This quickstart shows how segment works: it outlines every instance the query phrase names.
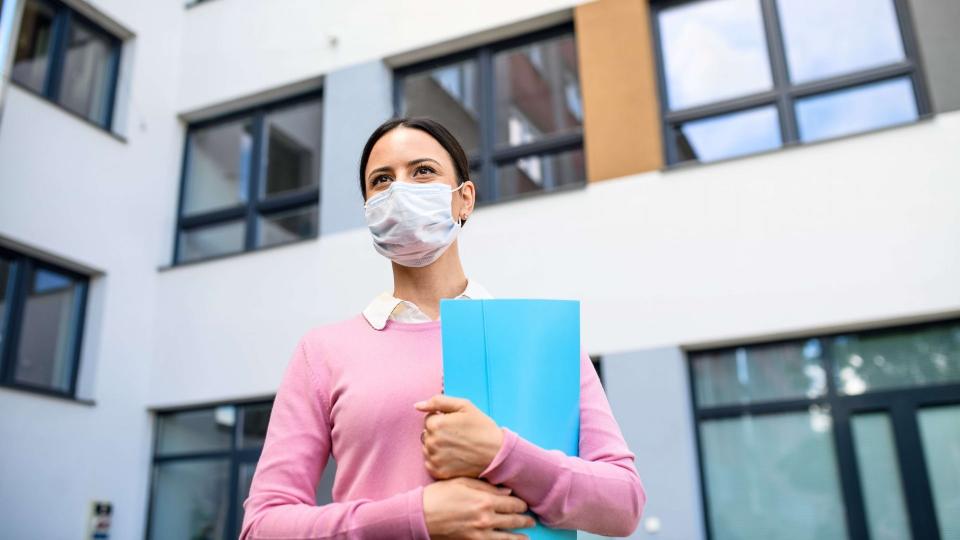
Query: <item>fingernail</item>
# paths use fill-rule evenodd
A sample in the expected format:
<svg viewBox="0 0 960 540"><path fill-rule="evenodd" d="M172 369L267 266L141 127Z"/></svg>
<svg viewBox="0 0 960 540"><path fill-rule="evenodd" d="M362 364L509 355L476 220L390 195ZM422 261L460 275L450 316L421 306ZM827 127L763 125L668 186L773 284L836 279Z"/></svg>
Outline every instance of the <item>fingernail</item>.
<svg viewBox="0 0 960 540"><path fill-rule="evenodd" d="M425 405L426 402L424 401L419 401L414 404L415 409L416 408L419 408Z"/></svg>

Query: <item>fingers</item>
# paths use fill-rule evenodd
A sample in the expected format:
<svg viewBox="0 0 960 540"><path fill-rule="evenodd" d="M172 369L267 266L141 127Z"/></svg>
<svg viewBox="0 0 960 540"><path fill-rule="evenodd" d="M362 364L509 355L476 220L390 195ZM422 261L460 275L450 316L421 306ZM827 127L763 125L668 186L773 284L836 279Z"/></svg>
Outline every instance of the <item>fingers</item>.
<svg viewBox="0 0 960 540"><path fill-rule="evenodd" d="M491 531L487 538L495 540L506 540L525 539L530 538L524 534L508 532L504 531Z"/></svg>
<svg viewBox="0 0 960 540"><path fill-rule="evenodd" d="M448 413L460 411L472 405L470 401L466 399L449 396L442 394L437 394L425 401L420 401L414 404L415 408L421 411L426 412L431 411Z"/></svg>
<svg viewBox="0 0 960 540"><path fill-rule="evenodd" d="M511 514L496 514L492 521L494 529L516 529L529 528L535 526L535 520L530 516L520 513L515 513Z"/></svg>
<svg viewBox="0 0 960 540"><path fill-rule="evenodd" d="M494 509L497 513L504 514L518 514L528 510L528 505L524 500L512 495L494 495Z"/></svg>

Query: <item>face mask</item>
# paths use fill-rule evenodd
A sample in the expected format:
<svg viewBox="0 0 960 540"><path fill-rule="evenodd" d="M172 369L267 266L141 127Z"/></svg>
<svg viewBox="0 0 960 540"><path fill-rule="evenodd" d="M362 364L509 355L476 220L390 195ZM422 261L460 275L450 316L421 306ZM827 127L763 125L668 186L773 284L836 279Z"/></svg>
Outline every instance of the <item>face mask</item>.
<svg viewBox="0 0 960 540"><path fill-rule="evenodd" d="M379 253L403 266L418 267L429 265L442 255L459 233L462 222L453 220L451 212L452 193L460 189L464 184L452 189L442 183L411 183L394 181L388 189L370 198L364 206L366 220L374 241L374 247Z"/></svg>

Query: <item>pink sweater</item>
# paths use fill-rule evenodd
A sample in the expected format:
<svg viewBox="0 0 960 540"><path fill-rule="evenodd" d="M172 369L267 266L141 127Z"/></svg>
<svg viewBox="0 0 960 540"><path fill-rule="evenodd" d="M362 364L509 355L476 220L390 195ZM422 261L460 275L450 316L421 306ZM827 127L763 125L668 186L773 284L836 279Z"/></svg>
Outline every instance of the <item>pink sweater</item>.
<svg viewBox="0 0 960 540"><path fill-rule="evenodd" d="M246 499L240 539L429 539L423 512L422 491L433 481L423 464L420 436L425 416L412 405L442 391L440 320L416 324L390 320L382 331L374 330L361 315L340 322L314 327L301 338L286 368L274 402L261 455ZM511 488L546 525L612 536L627 536L635 530L647 499L634 463L635 456L627 447L588 355L581 349L581 417L579 458L538 447L504 427L504 444L480 478ZM316 488L331 451L337 466L331 504L315 505Z"/></svg>

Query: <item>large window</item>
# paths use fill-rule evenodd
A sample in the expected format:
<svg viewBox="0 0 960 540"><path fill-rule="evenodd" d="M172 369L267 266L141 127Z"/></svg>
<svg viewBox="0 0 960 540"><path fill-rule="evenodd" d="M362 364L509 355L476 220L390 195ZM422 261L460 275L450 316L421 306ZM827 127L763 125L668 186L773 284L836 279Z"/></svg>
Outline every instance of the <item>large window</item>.
<svg viewBox="0 0 960 540"><path fill-rule="evenodd" d="M184 160L180 207L174 258L177 263L247 251L313 237L318 235L322 108L319 92L310 95L191 125L188 130Z"/></svg>
<svg viewBox="0 0 960 540"><path fill-rule="evenodd" d="M42 393L71 397L75 396L83 324L88 284L88 277L0 248L0 384Z"/></svg>
<svg viewBox="0 0 960 540"><path fill-rule="evenodd" d="M400 69L396 74L395 109L398 116L429 116L447 126L462 144L470 159L471 175L478 187L478 203L506 200L530 193L550 191L585 184L586 177L582 138L583 115L576 47L572 25L565 24L544 31Z"/></svg>
<svg viewBox="0 0 960 540"><path fill-rule="evenodd" d="M911 122L930 112L905 0L697 0L693 1L662 1L653 3L653 24L657 53L667 162L671 164L692 161L707 162Z"/></svg>
<svg viewBox="0 0 960 540"><path fill-rule="evenodd" d="M191 539L220 540L237 539L243 519L243 503L247 496L265 438L272 405L271 401L256 401L207 407L157 412L147 535L148 540L172 540ZM317 486L317 505L331 502L332 479L335 473L335 463L331 460L325 468L323 477Z"/></svg>
<svg viewBox="0 0 960 540"><path fill-rule="evenodd" d="M818 337L690 353L690 362L707 526L710 540L798 539L948 540L960 533L960 320Z"/></svg>
<svg viewBox="0 0 960 540"><path fill-rule="evenodd" d="M72 112L108 130L111 126L121 44L120 40L57 0L26 0L16 46L11 78L15 83L60 105Z"/></svg>

